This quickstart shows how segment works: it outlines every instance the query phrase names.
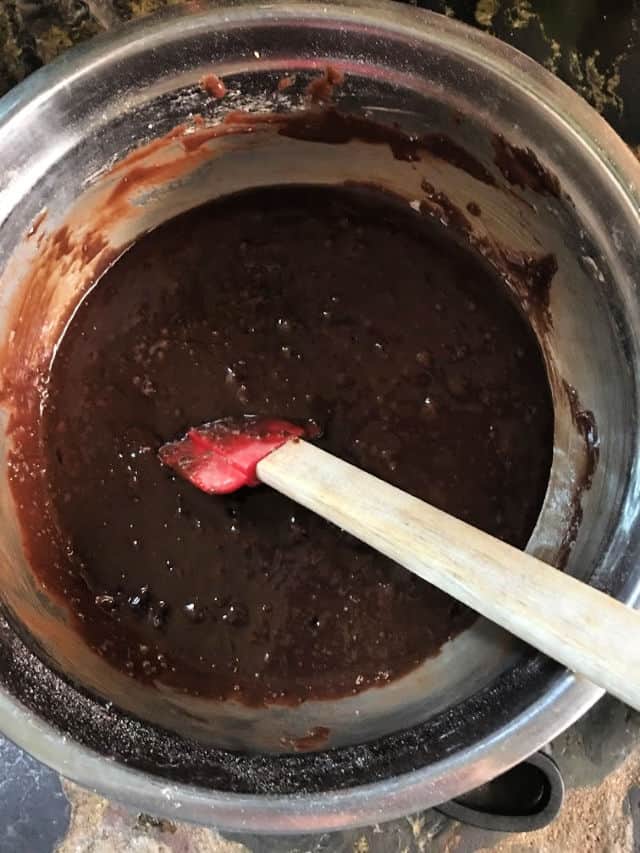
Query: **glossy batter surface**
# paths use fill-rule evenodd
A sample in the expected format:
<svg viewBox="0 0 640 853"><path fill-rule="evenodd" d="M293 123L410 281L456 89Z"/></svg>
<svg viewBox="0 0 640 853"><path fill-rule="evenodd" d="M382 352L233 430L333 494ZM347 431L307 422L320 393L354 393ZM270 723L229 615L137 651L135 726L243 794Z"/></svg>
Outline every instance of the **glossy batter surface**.
<svg viewBox="0 0 640 853"><path fill-rule="evenodd" d="M190 426L220 417L250 414L316 422L322 430L321 446L382 478L518 546L524 546L535 523L547 483L552 447L552 404L541 356L530 330L501 285L480 260L414 212L380 193L365 190L296 187L256 190L196 209L146 235L106 272L75 313L55 357L40 434L55 533L46 542L25 530L35 571L72 606L88 642L135 679L159 680L190 692L257 703L287 702L356 692L405 674L474 620L471 612L360 543L265 487L222 497L206 496L159 464L156 450Z"/></svg>

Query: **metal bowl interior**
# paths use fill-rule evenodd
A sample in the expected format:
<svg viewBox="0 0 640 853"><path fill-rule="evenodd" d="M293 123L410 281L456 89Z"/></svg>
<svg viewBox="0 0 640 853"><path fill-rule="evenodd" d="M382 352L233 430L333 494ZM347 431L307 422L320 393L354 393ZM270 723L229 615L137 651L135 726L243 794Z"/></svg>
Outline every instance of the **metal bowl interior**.
<svg viewBox="0 0 640 853"><path fill-rule="evenodd" d="M278 3L263 6L238 4L174 14L144 22L68 55L21 86L3 104L0 150L6 168L0 187L0 345L19 352L25 363L53 350L66 315L92 281L93 267L61 260L59 272L45 281L33 273L44 246L25 236L45 206L47 234L66 224L79 245L98 228L112 250L120 250L141 233L195 204L253 185L371 181L415 203L425 178L461 209L473 200L483 211L473 228L512 250L555 255L559 264L550 295L551 328L532 316L551 379L556 417L554 457L547 497L527 550L552 562L559 560L586 465L584 440L573 419L565 382L577 389L582 407L593 411L601 435L600 459L591 488L582 494L582 521L566 569L629 603L635 600L638 584L638 304L633 276L640 265L640 224L637 188L640 166L603 121L556 79L506 46L442 17L386 4L329 5ZM38 587L25 559L6 470L9 439L0 439L0 573L7 621L0 631L0 728L12 739L71 778L151 811L239 829L279 832L329 829L383 820L443 801L502 772L564 729L598 698L599 693L481 619L414 672L392 684L347 699L257 710L142 687L111 668L80 641L65 609ZM304 82L331 64L347 76L337 95L338 106L415 134L444 133L469 151L497 178L492 187L447 161L426 154L417 164L396 160L388 148L356 141L334 146L290 139L271 131L215 138L191 161L177 142L146 148L143 157L114 173L113 164L199 114L213 125L230 109L291 111L302 105L301 94L277 92L278 79L295 74ZM558 179L563 192L558 197L507 184L494 162L495 135L533 153ZM302 755L283 752L281 737L302 737L317 724L331 729L326 748ZM115 182L131 176L131 203L116 217L103 216ZM215 102L197 84L211 70L224 78L230 95ZM137 185L131 170L175 163L161 178ZM29 312L30 323L21 325L16 305Z"/></svg>

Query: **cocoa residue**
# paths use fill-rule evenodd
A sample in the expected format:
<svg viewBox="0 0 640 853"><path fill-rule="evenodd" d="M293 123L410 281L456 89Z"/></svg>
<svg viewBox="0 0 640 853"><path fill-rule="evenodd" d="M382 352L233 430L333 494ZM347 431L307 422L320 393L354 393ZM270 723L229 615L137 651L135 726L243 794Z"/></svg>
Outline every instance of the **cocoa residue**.
<svg viewBox="0 0 640 853"><path fill-rule="evenodd" d="M591 487L594 474L599 460L600 442L596 420L593 412L583 408L576 389L563 379L563 386L567 396L573 421L578 431L583 437L587 453L587 463L584 478L584 490Z"/></svg>
<svg viewBox="0 0 640 853"><path fill-rule="evenodd" d="M113 173L130 170L133 165L176 139L186 152L192 153L215 138L236 133L256 133L274 126L281 136L302 141L333 145L342 145L357 141L375 145L387 145L396 159L408 162L418 162L426 154L462 170L475 179L489 185L495 185L495 179L476 158L444 134L430 134L423 136L409 135L396 126L380 124L358 115L345 113L333 107L290 113L262 112L256 113L234 110L227 113L220 124L205 126L200 116L195 116L191 125L180 125L165 136L132 153L114 168ZM126 182L130 184L135 179L128 173ZM136 182L147 176L137 175Z"/></svg>
<svg viewBox="0 0 640 853"><path fill-rule="evenodd" d="M335 89L343 84L344 80L344 74L333 66L327 66L323 74L311 81L308 85L306 91L312 102L317 103L326 103L331 101L334 97Z"/></svg>
<svg viewBox="0 0 640 853"><path fill-rule="evenodd" d="M436 158L447 162L465 172L477 180L489 186L496 186L496 179L477 158L447 135L440 133L432 133L421 138L421 142L424 148Z"/></svg>
<svg viewBox="0 0 640 853"><path fill-rule="evenodd" d="M444 192L437 191L434 186L424 179L420 185L426 197L420 202L420 209L422 213L426 213L438 219L443 225L453 228L457 231L467 234L471 232L471 223L458 206L454 204Z"/></svg>
<svg viewBox="0 0 640 853"><path fill-rule="evenodd" d="M295 752L303 752L317 750L324 747L330 734L330 728L323 726L316 726L308 730L305 736L295 738L284 736L279 740L281 744Z"/></svg>
<svg viewBox="0 0 640 853"><path fill-rule="evenodd" d="M295 75L288 75L280 78L277 85L277 90L280 92L285 91L292 87L295 83L296 79Z"/></svg>
<svg viewBox="0 0 640 853"><path fill-rule="evenodd" d="M327 144L346 144L355 140L371 144L387 144L396 159L409 162L418 162L425 153L462 170L475 179L489 185L495 185L495 179L476 158L444 134L429 134L422 136L409 135L396 126L377 123L363 117L338 111L334 108L327 108L320 111L309 111L280 118L281 126L279 133L290 138Z"/></svg>
<svg viewBox="0 0 640 853"><path fill-rule="evenodd" d="M501 250L501 254L509 271L517 276L522 285L520 293L530 311L538 314L540 318L545 320L547 326L551 326L550 303L550 295L551 283L558 269L557 260L553 254L533 255L527 252L518 252L503 246Z"/></svg>
<svg viewBox="0 0 640 853"><path fill-rule="evenodd" d="M562 387L566 394L573 422L584 441L586 458L585 466L578 478L571 500L571 513L567 527L564 534L556 564L558 568L565 568L578 535L583 518L582 498L585 491L590 490L599 459L600 440L594 413L582 406L577 390L565 380L562 380Z"/></svg>
<svg viewBox="0 0 640 853"><path fill-rule="evenodd" d="M549 195L559 198L561 194L560 182L556 175L542 165L534 152L528 147L524 149L511 144L500 134L495 134L492 140L494 151L494 162L507 181L511 184L545 195Z"/></svg>
<svg viewBox="0 0 640 853"><path fill-rule="evenodd" d="M558 269L556 257L551 254L534 255L528 252L514 250L488 237L476 234L468 217L443 191L437 190L430 182L423 180L421 184L424 196L420 203L421 212L434 218L455 231L484 257L504 279L518 298L525 313L543 331L551 328L550 296L551 284ZM475 202L469 202L467 209L471 215L478 216L481 210Z"/></svg>
<svg viewBox="0 0 640 853"><path fill-rule="evenodd" d="M227 89L223 81L214 73L209 73L200 79L200 84L205 91L214 98L219 99L224 97L227 93Z"/></svg>
<svg viewBox="0 0 640 853"><path fill-rule="evenodd" d="M398 128L378 124L362 117L340 112L332 107L321 111L308 111L289 115L285 117L276 115L275 119L280 125L278 132L282 136L303 141L334 145L347 144L355 140L370 144L388 145L396 159L409 162L420 161L422 147L418 139L410 137ZM269 120L266 116L259 121Z"/></svg>

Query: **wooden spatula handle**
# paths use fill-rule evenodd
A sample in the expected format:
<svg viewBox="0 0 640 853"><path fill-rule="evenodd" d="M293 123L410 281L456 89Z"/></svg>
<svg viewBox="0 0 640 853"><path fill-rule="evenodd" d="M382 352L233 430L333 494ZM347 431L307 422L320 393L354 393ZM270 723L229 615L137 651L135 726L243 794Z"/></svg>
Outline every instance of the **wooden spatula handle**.
<svg viewBox="0 0 640 853"><path fill-rule="evenodd" d="M335 524L543 652L635 708L640 710L640 613L585 584L366 473L304 441L288 443L258 463L257 473L260 480Z"/></svg>

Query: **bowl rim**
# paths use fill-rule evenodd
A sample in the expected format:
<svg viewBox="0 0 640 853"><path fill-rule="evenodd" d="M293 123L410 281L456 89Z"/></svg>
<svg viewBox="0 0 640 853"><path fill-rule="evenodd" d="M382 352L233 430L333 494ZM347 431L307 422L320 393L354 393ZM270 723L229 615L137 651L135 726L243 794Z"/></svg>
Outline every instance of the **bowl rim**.
<svg viewBox="0 0 640 853"><path fill-rule="evenodd" d="M40 761L83 786L152 813L212 825L224 830L277 834L330 831L383 822L439 804L506 771L568 728L604 694L600 689L560 668L548 692L490 737L436 763L387 779L349 788L306 794L272 795L233 794L166 780L108 759L96 751L67 738L0 686L0 731ZM636 215L640 212L640 165L628 147L598 113L553 74L517 50L486 33L439 14L383 0L358 0L346 7L335 1L276 0L260 3L241 0L192 9L176 7L109 32L71 50L14 88L0 100L0 128L36 107L58 89L138 39L161 37L178 24L182 27L255 22L272 23L294 17L311 22L330 19L335 27L354 21L424 41L454 46L457 53L483 62L550 111L601 162L618 189L622 202L631 206ZM635 605L640 592L640 576L625 589L624 602Z"/></svg>

